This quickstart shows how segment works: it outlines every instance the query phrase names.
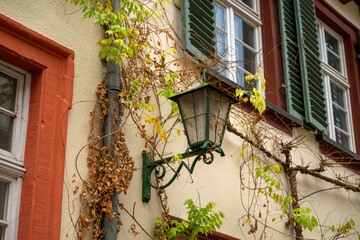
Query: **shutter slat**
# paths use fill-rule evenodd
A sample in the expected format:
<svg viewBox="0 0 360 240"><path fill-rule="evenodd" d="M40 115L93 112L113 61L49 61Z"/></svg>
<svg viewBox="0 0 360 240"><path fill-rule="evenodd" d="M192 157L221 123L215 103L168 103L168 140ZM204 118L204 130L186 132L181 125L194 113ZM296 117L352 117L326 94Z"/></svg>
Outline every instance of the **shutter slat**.
<svg viewBox="0 0 360 240"><path fill-rule="evenodd" d="M324 89L321 69L320 54L318 40L317 26L315 12L314 0L279 0L279 12L281 29L284 70L287 103L288 111L293 115L308 123L309 125L322 131L327 131L327 118L325 94Z"/></svg>
<svg viewBox="0 0 360 240"><path fill-rule="evenodd" d="M314 0L295 0L294 2L298 36L298 42L302 43L299 48L301 72L302 78L306 122L321 131L327 131L327 124L326 103L322 75L318 37L318 33L315 10Z"/></svg>
<svg viewBox="0 0 360 240"><path fill-rule="evenodd" d="M214 0L181 0L181 14L182 22L184 30L182 32L182 37L184 48L192 55L201 59L202 58L214 56L213 55L215 44L215 32L216 28L215 23L215 4Z"/></svg>

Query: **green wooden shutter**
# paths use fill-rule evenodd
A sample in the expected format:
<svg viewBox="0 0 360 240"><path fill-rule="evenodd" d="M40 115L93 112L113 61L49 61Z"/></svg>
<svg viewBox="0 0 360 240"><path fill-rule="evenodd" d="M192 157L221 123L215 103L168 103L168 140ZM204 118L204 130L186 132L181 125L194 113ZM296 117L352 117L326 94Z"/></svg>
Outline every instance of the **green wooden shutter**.
<svg viewBox="0 0 360 240"><path fill-rule="evenodd" d="M321 67L320 54L318 40L318 32L315 11L314 0L279 0L280 23L281 27L283 57L284 65L285 84L286 90L288 111L293 115L303 120L311 126L323 132L327 132L327 121L326 102Z"/></svg>
<svg viewBox="0 0 360 240"><path fill-rule="evenodd" d="M182 32L183 45L187 51L191 54L199 58L210 57L214 54L215 38L215 32L216 28L215 21L215 0L181 0L181 17L184 30Z"/></svg>

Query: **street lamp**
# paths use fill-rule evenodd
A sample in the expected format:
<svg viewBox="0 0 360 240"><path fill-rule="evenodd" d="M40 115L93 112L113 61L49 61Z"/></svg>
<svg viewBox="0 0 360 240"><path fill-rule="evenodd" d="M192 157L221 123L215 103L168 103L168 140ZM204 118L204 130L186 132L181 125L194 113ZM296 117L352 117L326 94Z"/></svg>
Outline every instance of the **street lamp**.
<svg viewBox="0 0 360 240"><path fill-rule="evenodd" d="M178 104L180 114L189 146L185 153L181 154L183 158L197 156L190 167L182 160L173 176L168 183L160 187L160 189L165 188L173 182L183 167L184 167L192 174L196 164L202 157L205 164L211 164L214 157L212 151L218 152L222 156L226 156L221 148L226 125L229 115L231 104L238 101L237 100L213 86L205 83L205 72L203 75L203 84L199 87L190 90L172 97L170 99ZM155 178L162 179L166 173L165 165L173 158L171 157L156 161L152 161L150 154L143 150L143 201L147 203L150 199L150 187L159 188L151 183L151 172L155 169ZM211 159L205 157L206 154L210 154Z"/></svg>

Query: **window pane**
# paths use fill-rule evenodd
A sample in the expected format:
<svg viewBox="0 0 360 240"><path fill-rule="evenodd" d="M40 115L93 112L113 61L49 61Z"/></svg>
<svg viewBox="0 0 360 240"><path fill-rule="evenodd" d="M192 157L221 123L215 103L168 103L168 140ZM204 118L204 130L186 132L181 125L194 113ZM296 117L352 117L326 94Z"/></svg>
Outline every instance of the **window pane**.
<svg viewBox="0 0 360 240"><path fill-rule="evenodd" d="M0 72L0 107L4 108L13 112L15 111L16 92L17 80L11 77Z"/></svg>
<svg viewBox="0 0 360 240"><path fill-rule="evenodd" d="M0 225L0 240L5 240L5 227L7 226L4 226Z"/></svg>
<svg viewBox="0 0 360 240"><path fill-rule="evenodd" d="M218 55L219 55L224 58L227 58L228 47L227 46L227 34L219 30L217 30L217 39L216 46Z"/></svg>
<svg viewBox="0 0 360 240"><path fill-rule="evenodd" d="M334 52L338 54L340 54L339 48L339 44L337 39L332 36L327 32L325 30L325 37L326 47Z"/></svg>
<svg viewBox="0 0 360 240"><path fill-rule="evenodd" d="M347 132L348 132L347 114L346 112L345 112L341 109L335 105L333 105L333 114L334 122L335 126L336 126Z"/></svg>
<svg viewBox="0 0 360 240"><path fill-rule="evenodd" d="M335 129L336 142L337 142L348 149L350 148L349 145L349 136L346 135L339 130L337 129Z"/></svg>
<svg viewBox="0 0 360 240"><path fill-rule="evenodd" d="M235 37L255 49L255 28L251 26L242 20L240 17L236 16L235 17Z"/></svg>
<svg viewBox="0 0 360 240"><path fill-rule="evenodd" d="M5 150L7 151L11 151L12 143L13 124L14 120L13 118L2 113L0 113L0 148Z"/></svg>
<svg viewBox="0 0 360 240"><path fill-rule="evenodd" d="M243 45L238 41L236 41L235 44L235 48L236 60L237 66L244 68L246 70L251 73L255 73L256 69L256 60L255 53Z"/></svg>
<svg viewBox="0 0 360 240"><path fill-rule="evenodd" d="M0 220L6 220L6 215L7 201L8 183L2 182L0 180ZM1 233L0 235L1 237Z"/></svg>
<svg viewBox="0 0 360 240"><path fill-rule="evenodd" d="M241 86L246 90L252 90L256 85L254 80L251 80L251 82L245 82L247 81L243 78L248 75L242 71L240 71L242 70L238 68L237 67L236 72L237 83Z"/></svg>
<svg viewBox="0 0 360 240"><path fill-rule="evenodd" d="M342 72L341 65L341 60L340 58L336 56L332 53L328 51L327 52L327 63L335 69L339 71L340 72Z"/></svg>
<svg viewBox="0 0 360 240"><path fill-rule="evenodd" d="M240 86L245 87L244 81L245 73L239 69L237 67L236 72L236 76L237 82Z"/></svg>
<svg viewBox="0 0 360 240"><path fill-rule="evenodd" d="M225 8L221 5L217 3L216 4L215 10L216 14L216 26L221 29L225 31L226 31L226 13Z"/></svg>
<svg viewBox="0 0 360 240"><path fill-rule="evenodd" d="M254 8L254 5L253 0L240 0L247 5L252 8Z"/></svg>
<svg viewBox="0 0 360 240"><path fill-rule="evenodd" d="M346 109L345 100L345 91L335 85L336 84L331 83L331 97L333 102L337 104Z"/></svg>

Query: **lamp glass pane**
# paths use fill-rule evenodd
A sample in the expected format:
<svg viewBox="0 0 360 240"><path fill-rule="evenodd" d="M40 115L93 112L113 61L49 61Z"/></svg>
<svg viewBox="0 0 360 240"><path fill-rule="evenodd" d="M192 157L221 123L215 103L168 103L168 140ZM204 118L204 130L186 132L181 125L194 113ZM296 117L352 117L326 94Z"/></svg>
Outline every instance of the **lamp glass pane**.
<svg viewBox="0 0 360 240"><path fill-rule="evenodd" d="M184 124L185 126L188 134L189 140L190 141L189 144L191 144L197 141L197 133L195 127L196 126L195 123L195 118L191 118L186 120L185 119Z"/></svg>
<svg viewBox="0 0 360 240"><path fill-rule="evenodd" d="M229 109L229 107L231 103L229 99L223 96L221 99L220 109L219 111L219 115L218 117L223 120L226 121Z"/></svg>
<svg viewBox="0 0 360 240"><path fill-rule="evenodd" d="M212 114L210 114L209 123L209 130L208 128L209 134L209 140L213 142L215 142L216 128L216 117Z"/></svg>
<svg viewBox="0 0 360 240"><path fill-rule="evenodd" d="M195 108L195 115L197 115L204 114L206 111L206 89L202 89L194 92L193 93Z"/></svg>
<svg viewBox="0 0 360 240"><path fill-rule="evenodd" d="M204 114L196 117L197 133L197 141L201 141L205 140L206 134L206 115Z"/></svg>
<svg viewBox="0 0 360 240"><path fill-rule="evenodd" d="M223 134L225 125L225 121L218 119L216 126L216 132L215 141L216 145L220 144L223 137Z"/></svg>
<svg viewBox="0 0 360 240"><path fill-rule="evenodd" d="M213 90L211 90L209 91L210 97L210 113L216 116L218 116L220 106L221 96L219 93Z"/></svg>
<svg viewBox="0 0 360 240"><path fill-rule="evenodd" d="M183 95L178 98L178 103L182 114L184 119L188 119L189 118L194 117L195 113L194 112L193 95L192 93L188 93L190 94Z"/></svg>

